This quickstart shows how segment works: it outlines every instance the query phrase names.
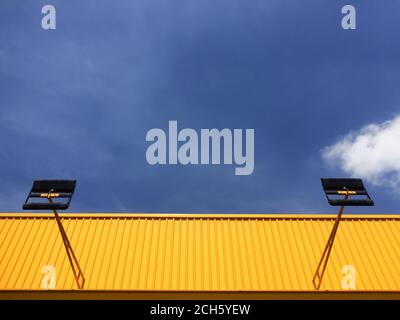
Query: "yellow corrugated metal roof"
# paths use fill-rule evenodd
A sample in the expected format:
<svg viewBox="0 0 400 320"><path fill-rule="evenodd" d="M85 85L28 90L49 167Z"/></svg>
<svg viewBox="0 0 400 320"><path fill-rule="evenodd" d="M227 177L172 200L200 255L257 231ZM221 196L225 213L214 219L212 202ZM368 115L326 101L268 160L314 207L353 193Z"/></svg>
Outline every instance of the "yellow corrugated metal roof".
<svg viewBox="0 0 400 320"><path fill-rule="evenodd" d="M231 215L149 214L62 214L63 224L86 277L85 290L190 291L315 291L312 282L312 277L334 221L334 216L320 215ZM356 289L363 291L400 291L400 215L346 215L341 223L320 291L342 291L343 265L353 265L356 271ZM56 290L73 290L77 288L57 226L52 214L12 214L2 213L0 217L0 290L41 290L42 268L46 265L54 265L56 272Z"/></svg>

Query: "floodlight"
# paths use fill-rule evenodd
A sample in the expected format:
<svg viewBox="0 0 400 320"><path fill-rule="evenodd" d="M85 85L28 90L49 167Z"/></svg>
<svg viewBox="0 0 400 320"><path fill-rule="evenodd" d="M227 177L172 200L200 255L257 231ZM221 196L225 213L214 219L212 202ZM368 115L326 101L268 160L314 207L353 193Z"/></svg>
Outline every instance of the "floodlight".
<svg viewBox="0 0 400 320"><path fill-rule="evenodd" d="M322 178L321 183L327 197L329 204L333 206L371 206L375 205L373 201L366 190L361 179L330 179ZM334 199L331 197L336 195L343 195L348 197L344 199ZM363 198L360 199L349 199L353 196L359 196Z"/></svg>
<svg viewBox="0 0 400 320"><path fill-rule="evenodd" d="M68 209L70 203L75 189L76 184L76 180L35 180L33 184L32 188L23 206L23 210L64 210ZM53 199L55 198L63 198L67 200L66 202L58 202L48 201L48 199ZM32 199L46 200L44 203L43 201L37 202L33 202Z"/></svg>
<svg viewBox="0 0 400 320"><path fill-rule="evenodd" d="M76 180L38 180L34 181L30 192L23 206L23 210L53 210L57 224L66 250L69 261L73 271L75 279L79 289L83 288L85 280L83 273L68 238L57 210L65 210L69 207L76 185ZM58 202L54 202L53 199L62 199L65 201ZM45 198L46 202L43 201Z"/></svg>
<svg viewBox="0 0 400 320"><path fill-rule="evenodd" d="M321 180L322 186L327 198L329 204L333 206L340 206L334 225L324 249L317 268L312 280L315 288L319 291L332 248L341 218L345 206L373 206L374 203L365 188L361 179L348 179L336 178L332 179L322 178ZM344 196L340 199L334 198L336 196Z"/></svg>

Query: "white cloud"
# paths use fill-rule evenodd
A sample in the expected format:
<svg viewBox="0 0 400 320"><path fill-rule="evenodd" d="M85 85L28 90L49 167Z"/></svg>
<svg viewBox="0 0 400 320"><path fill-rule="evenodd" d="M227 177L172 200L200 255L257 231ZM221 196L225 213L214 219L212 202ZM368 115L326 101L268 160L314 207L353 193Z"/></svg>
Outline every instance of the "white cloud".
<svg viewBox="0 0 400 320"><path fill-rule="evenodd" d="M389 185L400 192L400 115L393 119L380 124L370 124L355 132L351 132L345 136L336 143L323 149L322 154L323 159L329 163L338 165L342 170L351 176L362 178L376 185Z"/></svg>

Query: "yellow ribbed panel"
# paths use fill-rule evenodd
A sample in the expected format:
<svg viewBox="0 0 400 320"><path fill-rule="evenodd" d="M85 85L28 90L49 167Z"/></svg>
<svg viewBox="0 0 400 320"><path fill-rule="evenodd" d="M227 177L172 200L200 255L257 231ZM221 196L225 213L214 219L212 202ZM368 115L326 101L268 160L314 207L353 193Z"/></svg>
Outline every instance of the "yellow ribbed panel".
<svg viewBox="0 0 400 320"><path fill-rule="evenodd" d="M186 291L313 291L312 276L334 222L334 216L318 215L222 215L102 214L63 214L62 221L86 277L85 290L135 290L154 291L163 290ZM400 291L400 215L348 216L341 222L324 278L321 290L342 290L342 266L353 265L356 271L356 289L367 291ZM0 290L41 290L42 268L46 265L54 266L56 271L56 289L68 290L77 289L57 225L51 214L6 214L0 214Z"/></svg>

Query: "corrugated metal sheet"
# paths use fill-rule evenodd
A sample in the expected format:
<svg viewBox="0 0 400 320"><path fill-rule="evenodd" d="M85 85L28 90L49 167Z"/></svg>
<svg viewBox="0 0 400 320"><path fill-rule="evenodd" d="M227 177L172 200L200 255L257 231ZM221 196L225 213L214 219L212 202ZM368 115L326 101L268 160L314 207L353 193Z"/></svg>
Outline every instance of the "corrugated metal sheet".
<svg viewBox="0 0 400 320"><path fill-rule="evenodd" d="M63 214L63 223L86 277L85 290L151 290L197 291L207 290L218 291L313 290L312 276L334 222L332 216L286 215L181 215L141 214ZM348 216L341 222L321 290L343 290L341 284L343 277L341 270L344 265L353 265L356 269L356 290L400 291L400 216L387 216ZM52 215L42 214L0 214L0 290L41 290L42 269L43 265L53 265L56 269L56 289L68 290L77 288L56 223Z"/></svg>

